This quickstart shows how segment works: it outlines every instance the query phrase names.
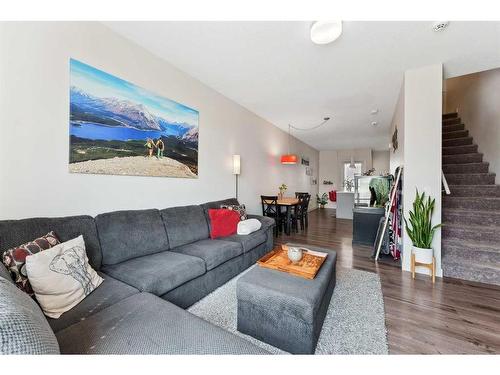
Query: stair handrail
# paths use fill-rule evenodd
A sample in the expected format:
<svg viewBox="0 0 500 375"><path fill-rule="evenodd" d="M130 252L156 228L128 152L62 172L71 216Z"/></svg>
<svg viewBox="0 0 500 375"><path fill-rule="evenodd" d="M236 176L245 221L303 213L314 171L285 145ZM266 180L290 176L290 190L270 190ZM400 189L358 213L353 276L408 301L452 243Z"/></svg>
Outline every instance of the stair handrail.
<svg viewBox="0 0 500 375"><path fill-rule="evenodd" d="M445 192L446 195L450 195L451 193L450 189L443 171L442 172L442 184L444 188Z"/></svg>

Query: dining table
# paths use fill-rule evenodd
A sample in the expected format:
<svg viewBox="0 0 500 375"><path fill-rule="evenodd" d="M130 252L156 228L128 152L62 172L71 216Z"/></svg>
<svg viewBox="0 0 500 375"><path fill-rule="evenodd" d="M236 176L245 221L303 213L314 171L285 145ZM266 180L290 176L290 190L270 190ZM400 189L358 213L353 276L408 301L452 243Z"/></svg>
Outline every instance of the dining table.
<svg viewBox="0 0 500 375"><path fill-rule="evenodd" d="M282 198L278 198L277 203L279 209L281 210L281 207L284 207L286 211L286 220L284 228L284 230L287 235L290 235L291 229L291 212L293 207L295 207L295 211L296 210L299 203L299 199L298 198L290 197L284 197ZM271 201L266 199L265 203L270 204L273 202Z"/></svg>

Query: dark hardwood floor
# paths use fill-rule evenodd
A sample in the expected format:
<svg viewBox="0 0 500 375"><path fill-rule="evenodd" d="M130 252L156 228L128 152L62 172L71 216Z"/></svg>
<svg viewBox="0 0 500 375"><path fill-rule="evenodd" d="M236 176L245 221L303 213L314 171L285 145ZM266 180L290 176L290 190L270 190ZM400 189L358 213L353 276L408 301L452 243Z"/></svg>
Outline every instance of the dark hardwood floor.
<svg viewBox="0 0 500 375"><path fill-rule="evenodd" d="M371 252L370 247L352 245L352 221L333 217L335 211L330 209L318 209L309 213L309 228L305 231L300 231L289 236L282 234L276 239L276 243L294 242L334 248L338 254L338 267L345 267L379 273L384 297L386 325L388 333L389 350L391 354L477 354L500 353L500 287L448 278L437 278L434 286L428 277L418 275L414 281L409 272L404 272L397 266L383 262L376 263L370 258Z"/></svg>

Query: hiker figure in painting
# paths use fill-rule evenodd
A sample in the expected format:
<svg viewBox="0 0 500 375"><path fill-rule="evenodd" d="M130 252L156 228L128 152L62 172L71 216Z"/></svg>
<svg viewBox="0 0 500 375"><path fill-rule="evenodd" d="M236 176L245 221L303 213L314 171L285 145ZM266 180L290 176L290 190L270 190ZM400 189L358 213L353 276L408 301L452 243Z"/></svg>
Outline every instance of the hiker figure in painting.
<svg viewBox="0 0 500 375"><path fill-rule="evenodd" d="M157 154L157 158L159 159L163 158L163 154L165 146L164 143L161 138L159 138L156 143Z"/></svg>
<svg viewBox="0 0 500 375"><path fill-rule="evenodd" d="M153 154L155 144L154 143L152 139L148 138L145 145L144 145L146 148L148 152L148 157L151 158Z"/></svg>

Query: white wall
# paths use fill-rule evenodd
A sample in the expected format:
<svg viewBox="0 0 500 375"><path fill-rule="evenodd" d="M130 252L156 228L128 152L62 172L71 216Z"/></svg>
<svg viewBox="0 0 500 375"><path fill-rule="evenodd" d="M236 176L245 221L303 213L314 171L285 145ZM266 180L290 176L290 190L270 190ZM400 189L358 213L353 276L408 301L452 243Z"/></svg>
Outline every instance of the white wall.
<svg viewBox="0 0 500 375"><path fill-rule="evenodd" d="M436 199L434 212L432 220L434 225L441 222L441 167L442 127L441 123L442 109L442 63L406 71L405 73L404 88L404 180L403 189L403 204L404 216L408 217L415 195L415 188ZM438 228L435 234L432 245L437 264L436 268L438 276L442 276L441 261L441 232ZM412 242L405 232L403 237L404 245L402 257L402 265L404 270L410 270L410 261ZM427 268L417 269L418 272L427 273Z"/></svg>
<svg viewBox="0 0 500 375"><path fill-rule="evenodd" d="M484 153L484 161L490 162L490 171L496 173L496 182L500 184L500 102L499 98L500 88L500 69L491 70L453 78L446 80L446 112L453 112L457 110L471 136L474 138L474 142L479 145L479 152Z"/></svg>
<svg viewBox="0 0 500 375"><path fill-rule="evenodd" d="M271 124L138 46L112 32L104 26L96 22L70 23L4 23L0 24L0 206L0 219L78 214L92 214L121 209L159 208L196 203L234 196L234 177L231 173L232 154L241 154L240 201L246 204L250 212L260 213L259 194L277 194L280 183L288 184L290 193L297 191L308 191L315 196L318 186L312 186L303 166L281 166L279 156L287 150L287 134ZM68 174L69 68L70 56L163 96L197 109L200 115L199 179L185 179ZM292 152L309 157L312 169L317 177L319 152L295 139Z"/></svg>
<svg viewBox="0 0 500 375"><path fill-rule="evenodd" d="M327 193L332 190L340 191L344 190L343 183L343 173L344 163L350 162L352 154L355 162L359 162L363 163L363 171L372 168L372 150L368 148L364 149L340 150L334 150L320 151L319 156L319 177L318 181L319 187L319 194ZM332 181L335 185L324 185L323 180ZM330 201L327 206L331 208L337 206Z"/></svg>
<svg viewBox="0 0 500 375"><path fill-rule="evenodd" d="M375 170L375 175L386 174L384 173L389 173L390 169L390 152L387 150L372 150L372 166Z"/></svg>

